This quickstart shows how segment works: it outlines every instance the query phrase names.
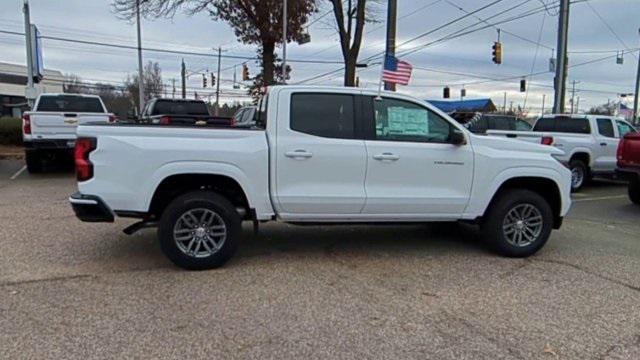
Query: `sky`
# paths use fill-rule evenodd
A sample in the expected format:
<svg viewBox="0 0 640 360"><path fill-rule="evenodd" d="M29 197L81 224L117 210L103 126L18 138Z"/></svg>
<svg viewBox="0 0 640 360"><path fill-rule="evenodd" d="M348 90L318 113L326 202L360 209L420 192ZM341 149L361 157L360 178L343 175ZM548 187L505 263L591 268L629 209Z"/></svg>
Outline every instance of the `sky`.
<svg viewBox="0 0 640 360"><path fill-rule="evenodd" d="M549 58L555 55L558 21L556 0L502 0L484 10L461 19L464 15L497 0L398 0L397 54L415 67L409 86L399 86L398 91L424 99L441 99L443 87L450 86L452 98L458 98L463 85L468 98L490 97L501 107L507 93L507 106L525 106L533 114L540 112L545 96L545 108L549 109L553 101L553 73L548 72ZM580 110L619 99L618 94L634 92L638 52L628 52L640 48L640 0L580 0L571 5L569 32L569 71L567 87L571 90L574 80ZM173 18L144 18L142 24L143 47L203 53L211 56L181 55L144 51L144 61L159 62L169 97L173 78L179 84L181 59L184 58L189 73L188 92L206 95L212 94L212 88L202 89L202 72L217 70L216 49L220 46L226 56L254 57L258 47L239 43L231 28L223 21L213 21L205 12L191 16L179 11ZM120 19L113 13L110 0L30 0L32 21L43 35L132 46L136 45L136 25ZM44 39L44 67L76 75L86 81L119 84L137 71L137 51L63 42ZM320 9L312 17L308 30L312 42L303 45L289 44L287 48L288 59L320 60L326 63L292 63L292 83L342 85L341 58L335 23L328 0L320 0ZM359 58L361 63L384 50L386 1L371 2L376 21L366 24L364 41ZM235 64L239 80L242 60L222 58L221 102L247 101L243 91L232 89ZM23 32L22 0L3 0L0 15L0 30ZM25 64L24 38L0 33L0 62ZM362 87L377 88L380 71L380 59L373 58L367 68L357 70ZM491 48L498 35L496 28L500 28L504 56L502 66L491 62ZM445 38L464 29L474 30L487 27L452 39ZM528 92L519 92L520 78L528 79ZM616 52L625 51L623 65L616 64ZM251 59L248 63L252 76L260 69ZM517 19L494 26L489 25L511 18ZM307 80L326 73L331 73L311 81ZM527 17L521 15L541 10Z"/></svg>

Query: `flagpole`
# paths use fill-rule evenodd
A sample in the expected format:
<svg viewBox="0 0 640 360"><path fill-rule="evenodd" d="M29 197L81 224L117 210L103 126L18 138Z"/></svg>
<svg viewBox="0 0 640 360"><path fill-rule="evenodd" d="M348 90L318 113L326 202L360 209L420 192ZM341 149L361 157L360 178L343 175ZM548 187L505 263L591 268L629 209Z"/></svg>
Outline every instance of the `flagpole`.
<svg viewBox="0 0 640 360"><path fill-rule="evenodd" d="M375 100L382 100L381 94L382 92L383 77L385 64L386 60L386 55L385 57L385 61L384 59L381 65L381 69L379 79L378 94Z"/></svg>

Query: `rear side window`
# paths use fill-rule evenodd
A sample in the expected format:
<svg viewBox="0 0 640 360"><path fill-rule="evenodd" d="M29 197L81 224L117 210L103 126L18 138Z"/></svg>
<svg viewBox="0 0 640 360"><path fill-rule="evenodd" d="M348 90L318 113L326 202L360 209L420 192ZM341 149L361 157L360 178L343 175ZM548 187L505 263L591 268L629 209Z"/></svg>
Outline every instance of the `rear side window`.
<svg viewBox="0 0 640 360"><path fill-rule="evenodd" d="M491 120L493 124L492 125L492 129L499 130L514 130L514 127L512 127L513 123L512 123L511 119L504 117L492 117Z"/></svg>
<svg viewBox="0 0 640 360"><path fill-rule="evenodd" d="M551 132L555 131L555 119L553 118L540 118L536 123L533 129L533 131L546 132Z"/></svg>
<svg viewBox="0 0 640 360"><path fill-rule="evenodd" d="M611 120L610 119L600 118L601 119L597 119L597 123L598 129L599 134L603 136L612 138L615 137L613 125Z"/></svg>
<svg viewBox="0 0 640 360"><path fill-rule="evenodd" d="M556 131L559 132L571 133L584 134L590 134L590 128L588 120L585 118L557 118Z"/></svg>
<svg viewBox="0 0 640 360"><path fill-rule="evenodd" d="M104 113L105 111L99 99L94 97L68 96L70 95L54 96L45 96L40 96L36 111L47 112L59 112L82 113Z"/></svg>
<svg viewBox="0 0 640 360"><path fill-rule="evenodd" d="M582 134L590 134L590 128L588 119L584 118L574 118L563 116L559 116L554 118L543 118L539 119L532 131L545 132L558 132Z"/></svg>
<svg viewBox="0 0 640 360"><path fill-rule="evenodd" d="M302 93L292 95L291 100L290 126L292 130L321 137L349 139L354 138L355 133L354 126L355 119L354 112L354 96L350 95L330 94L312 94Z"/></svg>
<svg viewBox="0 0 640 360"><path fill-rule="evenodd" d="M156 101L153 107L151 115L209 115L208 108L204 102L171 101L164 101L160 100Z"/></svg>

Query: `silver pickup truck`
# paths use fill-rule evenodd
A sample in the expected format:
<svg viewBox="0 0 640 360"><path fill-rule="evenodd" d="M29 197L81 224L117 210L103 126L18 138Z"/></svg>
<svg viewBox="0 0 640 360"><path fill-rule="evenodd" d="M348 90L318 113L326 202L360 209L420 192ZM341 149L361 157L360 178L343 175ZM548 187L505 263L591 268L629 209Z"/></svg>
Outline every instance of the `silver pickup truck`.
<svg viewBox="0 0 640 360"><path fill-rule="evenodd" d="M94 122L114 122L117 118L108 112L100 97L95 95L65 94L42 94L37 99L32 111L23 113L23 139L27 168L30 173L40 173L43 168L43 160L61 154L72 154L75 146L76 136L76 129L78 125Z"/></svg>
<svg viewBox="0 0 640 360"><path fill-rule="evenodd" d="M620 139L626 134L637 130L623 119L610 116L574 114L575 115L546 115L537 120L532 131L508 131L488 130L487 134L495 136L503 136L534 143L550 145L564 151L564 155L558 158L569 166L572 172L572 191L579 191L589 179L596 175L611 176L615 174L616 166L616 152Z"/></svg>

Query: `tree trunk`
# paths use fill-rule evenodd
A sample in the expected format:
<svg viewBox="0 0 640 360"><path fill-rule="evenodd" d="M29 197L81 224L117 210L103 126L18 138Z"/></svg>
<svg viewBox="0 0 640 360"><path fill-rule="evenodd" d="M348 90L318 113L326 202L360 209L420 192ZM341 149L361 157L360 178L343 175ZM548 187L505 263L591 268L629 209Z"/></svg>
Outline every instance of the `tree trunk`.
<svg viewBox="0 0 640 360"><path fill-rule="evenodd" d="M274 74L275 64L274 66L275 57L274 53L275 47L275 41L263 41L262 48L262 58L263 80L263 85L266 86L272 85L276 82L274 80L275 78Z"/></svg>
<svg viewBox="0 0 640 360"><path fill-rule="evenodd" d="M350 51L348 55L345 60L344 86L353 87L355 86L356 68L357 57Z"/></svg>

